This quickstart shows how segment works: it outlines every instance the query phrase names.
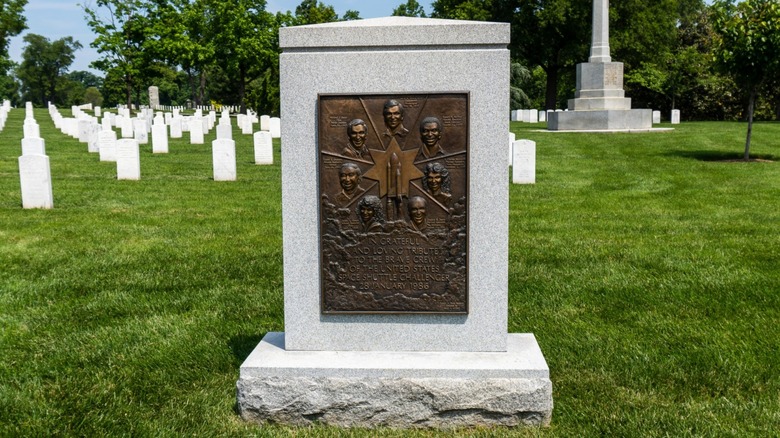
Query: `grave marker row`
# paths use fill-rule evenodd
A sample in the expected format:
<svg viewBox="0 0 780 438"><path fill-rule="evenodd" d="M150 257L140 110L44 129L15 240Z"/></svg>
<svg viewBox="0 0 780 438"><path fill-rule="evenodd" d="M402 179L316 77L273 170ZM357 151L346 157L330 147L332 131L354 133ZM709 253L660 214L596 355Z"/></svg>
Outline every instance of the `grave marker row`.
<svg viewBox="0 0 780 438"><path fill-rule="evenodd" d="M32 103L28 101L25 106L26 113L23 132L24 136L21 142L22 154L18 159L19 166L20 184L22 199L22 207L26 209L38 208L47 209L53 208L53 196L49 158L45 152L45 141L41 138L38 125L34 118Z"/></svg>

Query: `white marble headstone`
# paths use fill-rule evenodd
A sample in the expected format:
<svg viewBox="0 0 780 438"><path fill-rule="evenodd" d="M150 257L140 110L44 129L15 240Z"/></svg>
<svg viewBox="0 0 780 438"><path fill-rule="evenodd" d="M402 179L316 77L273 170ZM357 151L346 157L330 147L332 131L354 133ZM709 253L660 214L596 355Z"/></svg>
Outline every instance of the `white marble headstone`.
<svg viewBox="0 0 780 438"><path fill-rule="evenodd" d="M216 135L217 139L227 139L232 140L232 126L229 124L219 123L216 127Z"/></svg>
<svg viewBox="0 0 780 438"><path fill-rule="evenodd" d="M514 143L516 139L516 137L515 133L509 132L508 138L509 136L508 159L508 166L512 166L513 155Z"/></svg>
<svg viewBox="0 0 780 438"><path fill-rule="evenodd" d="M168 153L168 131L167 126L161 118L160 123L155 123L152 127L152 153Z"/></svg>
<svg viewBox="0 0 780 438"><path fill-rule="evenodd" d="M656 110L652 112L652 122L653 124L657 124L661 123L661 111Z"/></svg>
<svg viewBox="0 0 780 438"><path fill-rule="evenodd" d="M100 161L114 162L117 161L117 144L116 146L117 138L116 134L112 129L104 130L99 131L98 138L98 145Z"/></svg>
<svg viewBox="0 0 780 438"><path fill-rule="evenodd" d="M183 138L182 127L182 120L180 116L176 116L171 118L170 125L170 138Z"/></svg>
<svg viewBox="0 0 780 438"><path fill-rule="evenodd" d="M534 141L522 139L514 142L512 168L512 178L514 184L535 184L536 145Z"/></svg>
<svg viewBox="0 0 780 438"><path fill-rule="evenodd" d="M40 131L39 126L34 119L26 119L23 125L23 134L25 138L40 138Z"/></svg>
<svg viewBox="0 0 780 438"><path fill-rule="evenodd" d="M202 120L196 117L189 120L188 122L190 137L190 144L204 144L204 134Z"/></svg>
<svg viewBox="0 0 780 438"><path fill-rule="evenodd" d="M134 139L121 139L116 141L117 147L117 179L122 180L140 180L140 154L138 141Z"/></svg>
<svg viewBox="0 0 780 438"><path fill-rule="evenodd" d="M235 141L226 139L219 139L212 142L213 166L213 177L215 181L236 181L236 164Z"/></svg>
<svg viewBox="0 0 780 438"><path fill-rule="evenodd" d="M271 117L268 115L261 115L260 118L260 130L263 131L270 131L270 121Z"/></svg>
<svg viewBox="0 0 780 438"><path fill-rule="evenodd" d="M543 110L539 110L538 113L538 121L541 122L546 122L547 118L547 111Z"/></svg>
<svg viewBox="0 0 780 438"><path fill-rule="evenodd" d="M139 145L142 144L147 144L148 142L147 123L145 119L133 119L133 126L134 138L138 141Z"/></svg>
<svg viewBox="0 0 780 438"><path fill-rule="evenodd" d="M127 116L123 115L121 119L117 118L117 123L120 124L121 132L121 138L133 138L134 136L133 130L134 130L133 120Z"/></svg>
<svg viewBox="0 0 780 438"><path fill-rule="evenodd" d="M255 164L260 165L268 165L273 164L273 156L272 137L270 132L266 131L259 131L254 133L254 146Z"/></svg>
<svg viewBox="0 0 780 438"><path fill-rule="evenodd" d="M244 117L243 123L241 127L242 134L247 135L249 135L253 133L253 123L252 116L248 115Z"/></svg>
<svg viewBox="0 0 780 438"><path fill-rule="evenodd" d="M91 153L99 153L99 133L102 129L100 124L93 120L90 120L88 131L88 151Z"/></svg>
<svg viewBox="0 0 780 438"><path fill-rule="evenodd" d="M65 123L66 133L71 137L78 140L79 134L79 123L78 119L72 118L64 119Z"/></svg>
<svg viewBox="0 0 780 438"><path fill-rule="evenodd" d="M37 208L49 209L53 208L53 197L49 157L45 155L34 154L19 156L19 162L20 182L22 197L22 204L24 209Z"/></svg>
<svg viewBox="0 0 780 438"><path fill-rule="evenodd" d="M676 109L671 111L671 123L674 124L680 124L680 110L676 110Z"/></svg>
<svg viewBox="0 0 780 438"><path fill-rule="evenodd" d="M22 155L46 155L45 148L45 140L41 138L25 138L21 140L22 150Z"/></svg>
<svg viewBox="0 0 780 438"><path fill-rule="evenodd" d="M269 131L270 131L273 138L280 138L281 136L281 123L280 118L274 117L273 116L270 120L270 127Z"/></svg>

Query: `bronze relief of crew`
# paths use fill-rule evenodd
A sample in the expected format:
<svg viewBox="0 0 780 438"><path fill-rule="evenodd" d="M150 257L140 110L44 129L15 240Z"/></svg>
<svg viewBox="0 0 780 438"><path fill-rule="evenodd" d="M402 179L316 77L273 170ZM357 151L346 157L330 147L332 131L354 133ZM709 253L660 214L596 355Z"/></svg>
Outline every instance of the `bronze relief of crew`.
<svg viewBox="0 0 780 438"><path fill-rule="evenodd" d="M452 203L450 173L443 163L448 153L441 144L444 127L439 117L427 116L419 122L420 145L413 165L423 172L421 180L422 191L421 195L404 194L402 201L406 206L399 218L396 212L387 219L394 223L391 219L395 217L402 220L411 231L424 232L428 227L426 218L430 208L450 214ZM368 233L383 231L385 227L384 203L373 191L370 186L366 189L361 184L363 172L356 162L345 161L339 169L339 183L341 190L333 195L334 204L339 208L348 208L353 211L362 226L362 231ZM380 136L382 145L386 149L394 140L401 145L405 142L410 131L403 125L405 111L403 104L395 99L386 100L381 111L385 129L381 133L377 130L373 132ZM339 153L344 157L351 158L358 162L374 162L367 143L369 125L362 118L354 118L346 125L347 144ZM421 186L412 183L419 190ZM375 181L376 174L370 178ZM443 160L435 160L439 156Z"/></svg>

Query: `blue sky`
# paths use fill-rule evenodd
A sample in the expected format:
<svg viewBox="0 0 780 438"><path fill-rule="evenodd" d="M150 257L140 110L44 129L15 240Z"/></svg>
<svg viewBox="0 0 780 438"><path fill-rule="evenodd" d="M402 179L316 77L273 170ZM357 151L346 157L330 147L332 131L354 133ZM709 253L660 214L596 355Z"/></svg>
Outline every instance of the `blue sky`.
<svg viewBox="0 0 780 438"><path fill-rule="evenodd" d="M26 33L35 33L46 37L53 41L67 36L71 36L82 44L83 48L76 53L76 58L70 70L88 70L101 75L103 74L89 68L89 63L98 58L97 52L88 45L94 40L94 35L86 24L83 11L80 5L95 5L93 0L29 0L25 10L28 29L20 35L13 38L9 50L9 55L14 62L21 62L21 55L24 43L22 39ZM347 9L359 10L361 18L371 18L389 16L395 8L405 0L320 0L325 4L332 5L341 17ZM271 12L293 10L302 0L267 0L267 10ZM430 11L430 2L421 1L428 11Z"/></svg>

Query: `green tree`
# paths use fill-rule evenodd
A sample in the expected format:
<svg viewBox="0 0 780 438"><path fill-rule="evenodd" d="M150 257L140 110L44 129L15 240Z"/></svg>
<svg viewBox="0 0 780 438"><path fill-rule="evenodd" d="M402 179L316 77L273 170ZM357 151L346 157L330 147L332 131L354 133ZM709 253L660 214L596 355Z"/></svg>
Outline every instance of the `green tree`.
<svg viewBox="0 0 780 438"><path fill-rule="evenodd" d="M359 16L359 11L353 10L347 10L344 14L342 18L343 21L347 21L358 20L362 18Z"/></svg>
<svg viewBox="0 0 780 438"><path fill-rule="evenodd" d="M97 0L95 7L83 6L88 25L97 36L91 44L103 57L91 63L92 67L107 73L120 74L123 81L126 105L131 105L134 93L140 93L138 86L143 74L143 70L151 61L152 53L146 51L144 45L151 33L152 27L147 15L147 6L142 0Z"/></svg>
<svg viewBox="0 0 780 438"><path fill-rule="evenodd" d="M208 29L208 37L214 44L216 62L235 87L237 99L242 111L246 110L245 98L247 86L270 69L276 68L279 50L278 41L278 29L280 24L275 15L265 11L265 0L204 0Z"/></svg>
<svg viewBox="0 0 780 438"><path fill-rule="evenodd" d="M295 14L296 24L300 25L324 23L338 21L339 18L333 7L329 5L325 5L321 2L317 0L304 0L296 7Z"/></svg>
<svg viewBox="0 0 780 438"><path fill-rule="evenodd" d="M69 80L66 76L67 71L75 58L75 51L82 47L80 43L71 37L66 37L52 42L47 38L40 35L29 33L24 38L26 45L22 54L23 60L17 70L17 75L22 83L22 90L25 99L37 102L45 107L47 100L62 104L65 99L57 94L58 90Z"/></svg>
<svg viewBox="0 0 780 438"><path fill-rule="evenodd" d="M148 45L155 53L157 58L170 65L180 66L187 76L191 100L197 105L204 103L206 87L208 66L214 62L215 46L209 35L209 25L207 21L206 3L201 0L160 0L149 6L153 36Z"/></svg>
<svg viewBox="0 0 780 438"><path fill-rule="evenodd" d="M757 97L763 86L780 75L780 2L776 0L745 0L737 4L732 0L716 0L712 6L713 16L713 25L716 35L714 53L718 65L734 78L735 82L744 90L748 97L747 119L748 125L743 159L749 160L754 110Z"/></svg>
<svg viewBox="0 0 780 438"><path fill-rule="evenodd" d="M510 20L512 36L510 47L513 57L530 68L537 66L541 67L546 76L544 107L552 110L559 106L559 91L560 81L564 73L573 71L576 63L586 61L590 42L590 29L592 4L591 0L496 0L494 7L494 17L502 17L504 21Z"/></svg>
<svg viewBox="0 0 780 438"><path fill-rule="evenodd" d="M706 91L707 83L713 79L711 50L712 32L708 19L708 10L701 0L696 0L696 4L688 3L680 16L678 25L672 29L674 40L668 47L658 46L655 52L647 56L627 71L625 77L626 87L633 99L640 107L645 106L667 110L681 108L690 118L709 113L710 109L702 107L696 109L696 95L710 98Z"/></svg>
<svg viewBox="0 0 780 438"><path fill-rule="evenodd" d="M103 84L103 78L92 73L88 71L75 71L68 73L67 77L71 80L80 83L85 87L95 87L100 88Z"/></svg>
<svg viewBox="0 0 780 438"><path fill-rule="evenodd" d="M508 15L501 19L496 15L496 5L494 0L437 0L432 3L432 7L433 11L430 17L439 18L484 21L490 20L503 21L507 21Z"/></svg>
<svg viewBox="0 0 780 438"><path fill-rule="evenodd" d="M417 0L408 0L407 2L400 5L393 10L392 15L395 16L422 17L427 17L423 6L418 3Z"/></svg>
<svg viewBox="0 0 780 438"><path fill-rule="evenodd" d="M529 108L531 104L531 100L523 89L525 85L531 81L532 77L530 70L520 63L516 62L512 62L510 65L510 109Z"/></svg>
<svg viewBox="0 0 780 438"><path fill-rule="evenodd" d="M85 103L90 103L94 106L101 106L103 102L103 98L98 88L93 86L91 86L85 89L84 98Z"/></svg>
<svg viewBox="0 0 780 438"><path fill-rule="evenodd" d="M27 0L0 0L0 57L7 58L10 38L18 35L27 28L25 15L23 15Z"/></svg>
<svg viewBox="0 0 780 438"><path fill-rule="evenodd" d="M8 50L11 38L19 34L27 28L24 14L24 7L27 3L27 0L0 0L0 98L14 100L18 98L18 83L10 73L15 68L15 64L8 57Z"/></svg>

